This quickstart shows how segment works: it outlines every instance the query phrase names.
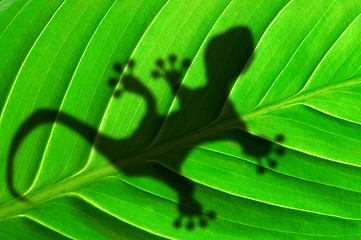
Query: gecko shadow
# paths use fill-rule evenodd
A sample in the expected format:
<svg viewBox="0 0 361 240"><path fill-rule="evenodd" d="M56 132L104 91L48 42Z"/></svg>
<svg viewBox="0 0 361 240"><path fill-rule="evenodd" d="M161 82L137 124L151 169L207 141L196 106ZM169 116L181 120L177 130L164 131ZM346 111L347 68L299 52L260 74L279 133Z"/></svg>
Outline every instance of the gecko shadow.
<svg viewBox="0 0 361 240"><path fill-rule="evenodd" d="M125 90L143 98L146 105L146 112L135 130L129 137L121 138L114 138L100 132L89 124L85 123L66 113L50 109L44 109L36 111L21 125L13 139L8 158L7 175L8 187L11 194L20 199L26 199L16 189L13 177L13 168L16 154L24 138L36 128L44 124L55 123L62 124L82 137L121 171L130 176L143 175L154 177L174 189L178 196L178 210L180 215L174 222L175 228L185 225L187 229L193 229L196 224L194 219L198 219L199 226L204 227L209 219L213 219L217 214L213 211L205 211L200 202L195 199L193 182L180 174L182 164L193 147L206 142L226 139L236 142L245 154L257 159L258 163L258 172L263 173L267 166L262 161L268 161L268 168L276 168L276 161L268 157L273 150L279 155L283 154L281 150L275 148L271 141L248 133L246 124L238 116L231 101L227 101L231 89L239 75L246 70L253 52L253 44L252 35L248 28L240 26L229 30L211 39L206 47L204 59L206 68L207 82L205 86L194 89L187 87L181 82L191 63L188 59L180 63L175 55L170 55L166 61L157 59L155 69L151 74L155 81L161 79L166 81L179 104L178 110L165 116L157 113L157 105L155 97L141 80L134 76L133 71L135 65L134 61L130 60L120 83L123 89L115 89L113 97L120 98ZM235 119L230 127L219 127L216 120L224 107L230 111L229 115ZM156 161L159 155L166 155L177 150L176 160L172 160L171 167ZM138 165L145 162L137 161L143 157L130 158L142 151L146 151L149 160L146 167ZM122 65L117 63L113 66L116 74L120 75L124 69ZM113 87L118 88L118 78L111 78L108 83ZM284 140L282 135L277 135L274 140L280 142ZM154 127L150 130L149 123L159 124ZM228 134L229 129L235 129L232 134Z"/></svg>

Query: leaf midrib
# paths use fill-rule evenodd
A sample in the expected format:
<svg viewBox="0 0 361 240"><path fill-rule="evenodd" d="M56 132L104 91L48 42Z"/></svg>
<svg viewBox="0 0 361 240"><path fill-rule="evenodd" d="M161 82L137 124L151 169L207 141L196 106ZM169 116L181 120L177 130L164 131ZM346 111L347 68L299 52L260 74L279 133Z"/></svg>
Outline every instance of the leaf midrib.
<svg viewBox="0 0 361 240"><path fill-rule="evenodd" d="M0 220L2 220L21 213L34 207L39 204L61 196L92 183L103 178L116 174L119 169L111 164L107 164L89 172L82 172L81 174L70 177L52 185L41 188L25 196L30 202L30 203L15 199L0 206ZM128 156L124 156L124 159L120 159L116 161L121 168L126 168L140 164L151 158L165 154L185 145L195 142L199 142L215 134L229 129L236 128L243 130L239 123L239 117L235 117L227 120L221 121L205 127L194 132L187 134L169 142L157 144L152 147L147 149L143 152ZM291 105L311 97L328 92L328 91L359 83L361 83L361 77L356 77L341 83L336 83L298 94L294 96L258 109L243 116L243 120L250 120L259 116Z"/></svg>
<svg viewBox="0 0 361 240"><path fill-rule="evenodd" d="M306 99L310 98L316 95L320 95L336 89L345 87L359 83L361 83L361 77L357 75L357 77L352 78L342 82L338 82L331 84L327 86L323 86L312 90L302 92L290 97L280 101L269 104L263 107L257 109L248 113L248 114L243 115L243 120L249 120L276 110L287 107L293 104L301 102Z"/></svg>

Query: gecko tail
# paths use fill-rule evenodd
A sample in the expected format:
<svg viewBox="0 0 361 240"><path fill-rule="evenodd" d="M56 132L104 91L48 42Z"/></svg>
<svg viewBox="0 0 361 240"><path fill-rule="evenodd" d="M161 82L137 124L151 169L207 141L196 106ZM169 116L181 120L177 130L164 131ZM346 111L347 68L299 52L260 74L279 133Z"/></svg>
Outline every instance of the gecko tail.
<svg viewBox="0 0 361 240"><path fill-rule="evenodd" d="M45 109L41 109L32 114L30 117L23 122L17 131L11 143L10 151L8 155L7 162L7 173L6 171L7 179L7 187L10 193L13 197L17 199L25 202L29 202L29 200L25 198L23 194L18 191L15 186L14 179L14 169L15 157L21 144L26 137L28 135L34 130L38 127L47 123L52 123L56 122L59 112L55 110Z"/></svg>

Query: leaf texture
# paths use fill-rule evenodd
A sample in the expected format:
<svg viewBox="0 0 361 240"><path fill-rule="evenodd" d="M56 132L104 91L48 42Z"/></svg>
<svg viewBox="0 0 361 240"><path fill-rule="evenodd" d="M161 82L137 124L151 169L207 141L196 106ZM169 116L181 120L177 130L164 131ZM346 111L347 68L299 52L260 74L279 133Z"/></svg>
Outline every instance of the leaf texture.
<svg viewBox="0 0 361 240"><path fill-rule="evenodd" d="M0 140L0 235L2 239L317 239L359 239L361 234L361 160L361 97L361 2L354 0L313 1L309 0L250 1L242 0L192 1L170 0L142 1L101 0L84 1L2 0L0 4ZM243 55L237 53L238 36L243 37ZM23 196L13 196L11 188Z"/></svg>

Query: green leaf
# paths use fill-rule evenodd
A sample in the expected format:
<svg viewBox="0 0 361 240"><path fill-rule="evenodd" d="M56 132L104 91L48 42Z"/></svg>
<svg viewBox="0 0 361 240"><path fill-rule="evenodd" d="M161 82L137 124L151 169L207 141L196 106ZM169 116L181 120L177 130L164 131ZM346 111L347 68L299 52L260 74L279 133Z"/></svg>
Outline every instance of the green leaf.
<svg viewBox="0 0 361 240"><path fill-rule="evenodd" d="M249 1L245 0L197 1L168 0L144 1L96 0L88 1L2 0L0 4L0 140L0 239L157 239L161 238L186 239L359 239L361 234L361 143L361 53L361 2L357 0L340 1L280 0Z"/></svg>

